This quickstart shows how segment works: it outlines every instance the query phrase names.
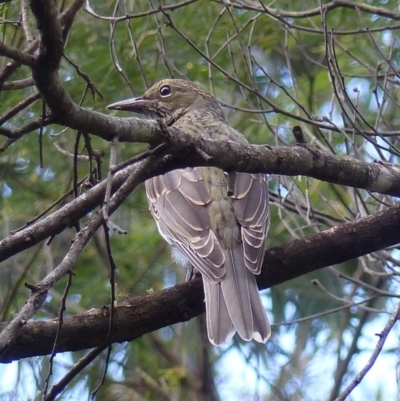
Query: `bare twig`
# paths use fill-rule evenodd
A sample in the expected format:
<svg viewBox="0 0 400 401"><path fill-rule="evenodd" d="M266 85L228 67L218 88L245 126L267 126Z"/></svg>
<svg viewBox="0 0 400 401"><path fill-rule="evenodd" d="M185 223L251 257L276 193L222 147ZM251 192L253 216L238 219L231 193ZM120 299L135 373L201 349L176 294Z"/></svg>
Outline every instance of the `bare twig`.
<svg viewBox="0 0 400 401"><path fill-rule="evenodd" d="M97 213L91 219L84 229L77 233L70 249L60 264L37 285L28 285L32 291L32 295L15 317L0 334L0 355L3 355L15 340L18 334L26 324L30 318L36 314L37 310L41 308L46 299L48 291L53 285L73 269L77 259L90 239L102 224L104 220L102 213ZM141 164L119 189L112 198L109 205L109 213L114 212L119 205L125 200L141 181L143 172L148 166L149 163L147 159Z"/></svg>
<svg viewBox="0 0 400 401"><path fill-rule="evenodd" d="M78 374L82 372L84 368L86 368L107 346L100 346L93 349L89 352L77 362L59 382L53 385L49 392L43 397L43 401L53 401L66 387Z"/></svg>
<svg viewBox="0 0 400 401"><path fill-rule="evenodd" d="M396 307L396 308L391 317L384 328L381 333L376 334L379 338L375 348L369 360L363 368L341 394L334 401L344 401L347 397L353 391L356 386L358 386L368 372L375 363L381 351L390 332L394 326L400 318L400 301Z"/></svg>

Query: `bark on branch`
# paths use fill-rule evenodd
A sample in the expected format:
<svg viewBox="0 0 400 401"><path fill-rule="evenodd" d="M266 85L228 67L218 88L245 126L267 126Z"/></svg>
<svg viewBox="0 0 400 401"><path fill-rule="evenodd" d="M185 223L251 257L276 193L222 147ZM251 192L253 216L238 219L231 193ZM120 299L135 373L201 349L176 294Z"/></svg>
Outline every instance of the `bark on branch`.
<svg viewBox="0 0 400 401"><path fill-rule="evenodd" d="M146 142L153 146L164 143L169 145L157 162L152 163L142 176L143 180L178 167L188 167L209 165L221 168L226 171L260 172L288 175L304 175L326 181L396 196L400 195L400 169L392 164L366 163L352 158L335 156L304 144L291 147L245 146L230 142L223 142L190 137L187 133L163 126L158 121L133 118L124 119L110 116L78 106L65 90L58 77L58 70L63 48L63 35L62 26L68 26L56 12L54 2L50 0L37 0L31 3L40 30L40 44L38 54L34 56L10 49L0 43L0 54L32 68L32 76L41 96L51 110L51 121L109 140L118 137L120 141L133 142ZM265 265L259 280L260 289L266 288L323 267L338 263L396 244L400 241L400 207L393 207L377 214L335 227L322 233L273 248L266 252ZM159 328L190 319L204 310L201 280L196 280L161 292L123 302L116 309L112 340L116 342L128 341ZM37 223L0 242L0 260L3 260L60 232L77 221L103 201L105 186L103 182L63 208ZM56 352L72 351L106 344L109 318L107 308L97 308L83 314L66 318ZM4 362L35 355L42 355L50 352L58 325L56 320L41 322L31 322L26 325L15 341L0 358ZM130 167L119 174L114 181L116 187L120 186L136 167ZM355 2L330 2L331 8L339 5L356 7ZM83 1L75 1L70 16L71 19ZM365 12L383 13L384 9L372 9L362 6ZM17 139L15 132L9 134L8 139ZM246 1L247 5L254 7L257 3ZM399 18L398 14L392 13L390 18ZM0 325L2 331L7 322Z"/></svg>
<svg viewBox="0 0 400 401"><path fill-rule="evenodd" d="M272 248L266 251L263 269L258 281L260 289L268 288L313 271L400 243L400 206L396 206L381 212L341 225L314 235ZM113 342L131 341L154 330L180 322L186 321L204 312L203 292L200 278L163 291L121 302L115 309L114 324L112 338ZM63 318L64 322L56 348L56 352L74 351L107 344L107 337L109 321L109 307L94 308L82 314ZM29 322L24 328L13 344L0 358L2 363L33 356L49 354L51 352L58 325L58 319L47 321ZM0 332L6 327L8 323L1 323Z"/></svg>
<svg viewBox="0 0 400 401"><path fill-rule="evenodd" d="M282 147L252 146L245 147L232 143L206 140L202 138L194 138L187 134L176 129L165 127L156 121L133 118L124 119L108 116L98 112L78 106L65 90L58 77L58 69L62 51L63 36L61 27L62 17L58 16L53 2L48 0L38 0L32 3L32 9L38 22L38 26L41 36L41 44L37 63L30 64L34 81L43 99L50 108L53 122L110 140L116 137L125 142L146 142L153 146L166 141L171 145L169 151L174 157L174 161L164 167L163 173L177 166L211 165L229 171L263 172L272 174L293 175L304 175L330 182L396 196L400 195L400 168L390 164L368 163L347 157L339 157L308 146ZM76 0L73 15L82 3ZM211 157L205 160L200 156L203 152ZM13 55L8 53L8 58Z"/></svg>

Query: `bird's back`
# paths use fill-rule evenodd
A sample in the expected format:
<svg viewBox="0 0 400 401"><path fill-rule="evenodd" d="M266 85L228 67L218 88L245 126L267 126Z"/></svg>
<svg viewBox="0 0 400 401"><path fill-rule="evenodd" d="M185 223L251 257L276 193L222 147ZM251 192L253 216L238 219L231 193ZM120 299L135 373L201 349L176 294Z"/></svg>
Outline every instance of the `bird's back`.
<svg viewBox="0 0 400 401"><path fill-rule="evenodd" d="M210 341L217 345L225 342L237 331L244 340L254 339L264 343L270 335L270 329L264 309L262 305L254 275L260 273L263 260L265 238L268 226L268 192L266 178L264 174L228 173L214 167L198 167L193 169L180 169L169 172L163 177L178 184L173 193L165 194L156 202L163 205L161 216L157 210L159 228L168 242L178 247L187 258L189 263L202 274L206 299L207 325ZM182 115L172 126L192 135L221 140L228 140L241 143L248 143L243 136L228 125L224 117L212 110L197 109ZM174 199L174 211L185 221L191 221L192 234L188 236L188 230L182 235L180 228L182 223L171 222L172 210L168 211L168 205L172 206L171 200L166 198ZM155 193L151 189L163 178L155 177L145 185L150 194ZM192 216L201 216L194 225ZM150 206L158 210L160 206L150 202ZM233 193L229 194L229 186L232 186ZM170 227L179 227L174 232Z"/></svg>
<svg viewBox="0 0 400 401"><path fill-rule="evenodd" d="M255 275L260 273L264 254L264 243L269 221L268 194L266 176L262 174L228 173L214 167L198 167L190 169L178 169L150 179L145 183L150 209L163 237L186 258L187 263L202 274L205 294L208 336L213 345L226 342L236 330L243 339L265 342L270 334L270 329L256 284ZM139 112L158 118L167 126L173 126L191 135L226 141L247 143L244 137L227 123L222 109L216 98L195 83L184 80L166 79L154 85L140 97L112 104L108 108Z"/></svg>

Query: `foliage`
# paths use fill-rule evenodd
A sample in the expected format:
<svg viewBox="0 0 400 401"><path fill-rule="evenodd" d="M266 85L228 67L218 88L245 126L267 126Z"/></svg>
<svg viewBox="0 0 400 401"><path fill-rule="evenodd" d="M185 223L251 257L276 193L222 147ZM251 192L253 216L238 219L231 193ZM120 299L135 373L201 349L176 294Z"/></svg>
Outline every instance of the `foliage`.
<svg viewBox="0 0 400 401"><path fill-rule="evenodd" d="M201 83L221 100L231 124L253 143L286 146L296 143L291 132L294 125L301 125L307 142L319 150L364 161L398 164L399 54L397 2L323 2L321 7L310 1L272 3L272 8L257 1L130 1L114 2L109 0L93 4L87 3L76 16L66 38L58 76L74 102L103 113L107 104L140 94L153 83L164 77L187 78ZM334 400L363 365L376 342L375 333L383 329L398 291L398 251L393 247L308 274L272 288L263 295L269 316L275 324L271 340L264 346L237 341L217 349L204 342L204 325L201 318L159 330L132 342L113 346L106 379L95 399L146 400L212 400L223 399L296 400ZM32 220L74 187L74 154L77 132L55 124L22 133L16 141L4 140L0 157L2 238ZM394 197L299 176L272 175L270 179L272 217L268 240L268 248L332 228L344 222L372 214L397 204ZM168 247L160 237L149 213L142 187L115 212L112 221L128 231L125 237L111 232L112 253L116 264L117 301L159 290L184 280L185 272L171 262ZM66 256L77 229L72 227L48 241L12 256L0 268L0 310L2 321L10 321L29 296L24 282L38 283ZM103 232L97 231L77 261L64 315L73 315L110 302L109 264ZM0 96L2 128L15 131L39 120L45 110L32 80L16 90L10 85L32 76L29 67L21 66L7 79ZM37 390L43 390L48 369L48 356L20 361L2 370L17 373L11 388L3 385L3 399L33 399ZM25 0L10 2L0 22L5 45L22 51L29 43L29 31L34 38L39 36L34 17ZM382 360L389 367L383 376L375 369L373 383L362 384L350 399L394 399L398 391L395 363L398 335ZM98 387L107 361L103 353L72 382L58 399L81 399ZM67 277L53 286L45 303L35 318L50 319L58 316L66 283ZM81 351L55 357L51 382L55 383L85 354ZM144 144L120 143L118 158L120 162L146 150ZM106 177L110 144L92 134L92 148L104 151L101 176ZM77 180L82 180L91 172L87 159L77 161ZM71 192L47 213L69 203L75 196ZM10 60L5 57L0 60L0 84ZM60 12L78 1L57 2ZM32 101L10 114L18 104L32 97ZM81 138L79 154L88 154ZM70 155L54 149L55 142ZM79 221L82 228L92 214Z"/></svg>

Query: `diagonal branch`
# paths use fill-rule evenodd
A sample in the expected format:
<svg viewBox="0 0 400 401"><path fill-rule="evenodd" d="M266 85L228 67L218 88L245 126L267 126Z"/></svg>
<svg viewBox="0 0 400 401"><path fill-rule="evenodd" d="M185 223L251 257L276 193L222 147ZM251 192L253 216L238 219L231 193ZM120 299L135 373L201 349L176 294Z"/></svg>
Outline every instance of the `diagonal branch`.
<svg viewBox="0 0 400 401"><path fill-rule="evenodd" d="M321 268L344 261L400 243L400 206L396 206L371 216L365 217L352 222L346 223L314 235L266 250L263 270L257 281L260 289L268 288ZM114 328L112 335L112 342L131 341L145 334L163 327L188 320L204 312L203 293L201 279L196 279L189 282L155 293L121 302L115 307ZM64 318L64 324L59 336L56 352L72 351L106 345L109 322L109 307L92 309L82 314ZM31 322L26 325L13 344L1 358L0 363L37 355L44 355L51 352L58 325L56 319L47 321ZM4 330L7 322L0 325L0 330Z"/></svg>
<svg viewBox="0 0 400 401"><path fill-rule="evenodd" d="M36 61L35 57L29 54L25 53L22 52L18 50L5 45L3 42L0 42L0 54L3 56L11 59L28 66L33 67L35 66Z"/></svg>
<svg viewBox="0 0 400 401"><path fill-rule="evenodd" d="M359 10L363 12L384 17L389 19L400 20L400 12L367 4L366 3L354 2L346 0L335 0L312 9L308 9L303 11L288 11L280 9L274 9L263 4L259 1L249 0L238 0L232 2L232 6L239 9L254 10L267 13L267 14L279 19L288 18L308 18L314 16L319 16L321 13L321 8L325 12L339 8L343 8L343 7L355 10Z"/></svg>
<svg viewBox="0 0 400 401"><path fill-rule="evenodd" d="M0 357L10 348L20 332L30 318L32 318L45 302L49 289L64 276L73 270L77 259L89 241L104 221L103 215L100 211L93 216L83 230L78 233L73 241L72 246L59 265L53 270L37 285L27 287L32 290L32 294L23 307L14 318L0 334ZM149 163L150 159L147 159L132 173L111 199L108 206L110 215L122 204L142 180L142 175Z"/></svg>
<svg viewBox="0 0 400 401"><path fill-rule="evenodd" d="M400 302L399 302L382 332L376 334L379 338L379 339L371 356L366 364L351 382L335 400L336 401L343 401L347 399L347 398L355 388L364 378L365 376L375 363L379 355L382 350L388 336L395 324L399 321L400 317Z"/></svg>
<svg viewBox="0 0 400 401"><path fill-rule="evenodd" d="M400 195L400 169L396 166L387 164L362 162L354 159L338 157L312 148L300 146L290 147L270 147L250 145L246 146L232 142L224 142L193 138L189 135L173 130L178 133L174 139L178 144L174 150L174 157L155 159L142 175L143 181L153 176L161 174L178 167L184 167L202 165L211 165L220 167L226 171L235 171L258 172L292 175L302 174L319 179L346 185L359 187L387 194ZM0 261L4 261L16 253L29 248L71 226L103 201L107 182L104 180L86 193L40 221L0 241ZM131 166L117 174L113 180L113 192L118 188L135 168ZM191 152L193 143L213 158L205 160L197 153ZM170 146L166 153L172 150Z"/></svg>
<svg viewBox="0 0 400 401"><path fill-rule="evenodd" d="M162 173L177 167L190 167L204 165L219 167L226 171L261 172L286 175L303 175L334 183L396 196L400 194L400 169L390 164L368 163L347 157L343 158L307 146L286 147L244 146L229 142L221 142L197 138L173 128L164 127L158 121L133 118L124 119L108 116L79 106L73 101L60 82L57 72L63 45L61 25L54 3L50 0L38 0L30 4L37 19L42 41L38 59L38 66L32 66L33 79L42 97L51 110L53 121L83 132L91 133L109 141L116 137L123 142L147 142L153 146L167 141L170 146L169 152L174 156L174 160L164 166ZM202 152L210 157L205 160L200 157ZM76 1L76 10L81 3Z"/></svg>

